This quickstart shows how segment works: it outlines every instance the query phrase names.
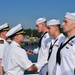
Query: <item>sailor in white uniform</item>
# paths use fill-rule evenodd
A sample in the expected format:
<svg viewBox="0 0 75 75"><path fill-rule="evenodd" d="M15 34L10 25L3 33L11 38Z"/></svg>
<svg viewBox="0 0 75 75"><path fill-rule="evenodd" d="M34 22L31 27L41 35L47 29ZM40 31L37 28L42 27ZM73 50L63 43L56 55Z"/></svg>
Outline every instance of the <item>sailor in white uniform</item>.
<svg viewBox="0 0 75 75"><path fill-rule="evenodd" d="M22 48L21 47L20 45L21 43L24 39L25 32L21 25L22 24L18 24L18 25L14 27L10 30L9 31L6 35L8 37L12 39L12 43L7 47L3 54L3 60L2 58L3 62L3 65L5 73L5 75L24 75L24 70L26 70L34 72L34 73L37 72L37 67L33 65L31 61L28 59L26 51Z"/></svg>
<svg viewBox="0 0 75 75"><path fill-rule="evenodd" d="M28 53L31 53L29 52L38 54L38 58L36 64L35 64L38 68L38 72L39 72L41 73L39 73L41 75L45 75L45 72L47 69L44 70L44 71L41 70L42 68L45 68L43 67L46 63L47 64L48 53L48 49L47 51L45 43L50 42L52 39L52 37L50 37L47 31L46 20L45 18L40 18L36 20L36 30L40 33L42 33L41 37L39 41L39 47L33 50L28 50ZM43 72L41 72L40 71L40 69L41 71ZM46 40L47 40L47 41L46 42ZM44 73L44 74L43 74L43 73Z"/></svg>
<svg viewBox="0 0 75 75"><path fill-rule="evenodd" d="M68 36L66 40L62 43L61 47L58 51L58 55L56 56L60 57L60 61L57 60L57 63L60 65L61 69L61 75L75 75L75 13L73 13L67 12L64 19L63 24L62 22L63 31L67 33ZM58 72L58 71L57 70L57 72Z"/></svg>
<svg viewBox="0 0 75 75"><path fill-rule="evenodd" d="M5 40L7 39L6 34L9 30L10 29L8 23L6 23L0 26L0 75L3 75L3 72L1 64L2 66L2 60L3 52L8 45L9 45L7 41Z"/></svg>
<svg viewBox="0 0 75 75"><path fill-rule="evenodd" d="M53 75L53 70L55 69L56 59L56 55L58 48L65 38L65 36L61 33L60 32L60 21L55 19L52 19L48 21L47 24L48 31L50 36L53 36L53 38L51 42L49 50L48 63L48 75ZM59 74L58 73L58 75L59 75Z"/></svg>

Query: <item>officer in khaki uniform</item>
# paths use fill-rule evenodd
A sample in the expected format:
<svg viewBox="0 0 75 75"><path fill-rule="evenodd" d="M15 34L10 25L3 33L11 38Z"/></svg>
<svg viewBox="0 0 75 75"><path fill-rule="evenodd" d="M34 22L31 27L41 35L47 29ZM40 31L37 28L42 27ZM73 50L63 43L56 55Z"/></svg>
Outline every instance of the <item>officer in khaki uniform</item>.
<svg viewBox="0 0 75 75"><path fill-rule="evenodd" d="M47 62L48 54L48 50L46 48L46 44L45 46L46 43L51 41L52 39L52 37L50 37L47 31L46 20L45 18L40 18L36 20L36 29L39 33L43 33L42 34L39 41L39 47L33 50L28 50L29 55L31 53L29 52L38 54L38 58L36 63L35 64L38 68L38 72L40 72L39 75L45 75L45 74L47 70L47 68L43 67L47 64L48 60ZM41 69L46 68L43 70ZM47 41L46 42L46 40L47 40Z"/></svg>
<svg viewBox="0 0 75 75"><path fill-rule="evenodd" d="M68 12L66 13L63 23L62 23L63 31L67 33L68 37L65 39L65 41L61 44L61 48L58 50L57 57L60 57L60 59L59 60L57 60L57 63L60 65L60 68L61 68L61 75L75 75L75 12L73 13ZM58 73L59 71L57 71ZM59 61L60 60L60 61Z"/></svg>
<svg viewBox="0 0 75 75"><path fill-rule="evenodd" d="M12 40L11 44L7 47L3 54L3 60L2 58L4 70L5 71L5 75L24 75L24 71L26 70L31 71L35 72L33 73L37 72L37 67L33 65L31 61L28 59L26 51L22 48L21 47L20 45L21 43L24 39L25 31L22 27L21 24L18 24L18 25L14 27L10 30L8 32L6 35L8 37Z"/></svg>
<svg viewBox="0 0 75 75"><path fill-rule="evenodd" d="M49 50L48 63L48 75L53 75L53 70L55 69L56 59L56 54L58 49L60 45L63 41L65 38L65 36L61 33L60 32L60 21L55 19L50 19L52 20L47 21L47 25L48 31L50 36L53 36L53 38L51 42ZM59 74L58 73L58 75L59 75Z"/></svg>
<svg viewBox="0 0 75 75"><path fill-rule="evenodd" d="M8 45L9 45L7 41L5 40L7 39L6 34L9 30L10 29L8 24L6 23L0 26L0 75L3 75L3 72L1 64L2 66L2 60L3 52Z"/></svg>

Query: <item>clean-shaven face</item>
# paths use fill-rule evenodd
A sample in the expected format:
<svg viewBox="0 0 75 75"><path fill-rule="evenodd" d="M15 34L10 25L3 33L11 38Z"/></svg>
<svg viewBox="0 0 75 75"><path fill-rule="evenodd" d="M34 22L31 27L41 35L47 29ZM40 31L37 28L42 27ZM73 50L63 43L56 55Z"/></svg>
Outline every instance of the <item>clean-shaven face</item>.
<svg viewBox="0 0 75 75"><path fill-rule="evenodd" d="M43 32L43 24L41 23L36 25L36 29L39 33Z"/></svg>
<svg viewBox="0 0 75 75"><path fill-rule="evenodd" d="M54 35L55 31L55 26L47 26L49 35L52 36Z"/></svg>
<svg viewBox="0 0 75 75"><path fill-rule="evenodd" d="M17 35L17 37L18 41L23 42L24 40L24 35L22 34L21 34Z"/></svg>
<svg viewBox="0 0 75 75"><path fill-rule="evenodd" d="M3 31L1 32L5 39L6 40L7 39L6 34L8 31Z"/></svg>
<svg viewBox="0 0 75 75"><path fill-rule="evenodd" d="M74 27L73 22L69 19L65 18L62 24L63 31L67 33L71 32L72 31Z"/></svg>

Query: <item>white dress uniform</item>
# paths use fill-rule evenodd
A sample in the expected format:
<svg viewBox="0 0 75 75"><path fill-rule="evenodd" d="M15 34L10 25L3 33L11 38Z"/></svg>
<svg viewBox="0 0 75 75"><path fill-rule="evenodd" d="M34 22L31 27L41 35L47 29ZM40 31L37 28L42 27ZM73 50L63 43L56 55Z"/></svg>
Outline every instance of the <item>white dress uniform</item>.
<svg viewBox="0 0 75 75"><path fill-rule="evenodd" d="M38 68L38 73L42 67L48 62L47 60L48 56L48 52L46 44L52 40L52 36L51 38L47 32L43 37L41 43L41 47L39 48L38 46L38 48L33 50L35 54L36 53L37 54L38 52L38 59L36 64L35 64Z"/></svg>
<svg viewBox="0 0 75 75"><path fill-rule="evenodd" d="M61 74L60 75L75 75L75 37L74 37L75 35L72 37L71 38L67 38L64 43L60 46L62 49L59 48L59 54L60 54L61 61L58 62L60 66L60 69L61 69ZM67 12L65 16L66 19L69 19L75 21L75 12L74 13ZM58 73L59 71L55 72ZM68 41L69 39L70 41ZM67 41L68 41L68 44ZM66 25L66 24L65 24ZM71 34L71 33L70 33ZM74 38L73 37L74 37ZM71 39L71 40L70 39ZM65 44L66 44L66 45ZM65 46L64 45L65 45Z"/></svg>
<svg viewBox="0 0 75 75"><path fill-rule="evenodd" d="M4 39L0 37L0 59L2 59L3 53L4 49L5 51L6 46L8 46L9 45L7 41ZM8 23L6 23L0 26L0 30L1 32L4 31L8 31L10 29Z"/></svg>
<svg viewBox="0 0 75 75"><path fill-rule="evenodd" d="M3 67L2 63L3 53L7 46L9 45L7 41L6 42L6 38L5 34L8 33L6 32L10 30L9 25L10 24L6 23L2 25L0 25L0 75L3 75L3 70L2 65Z"/></svg>
<svg viewBox="0 0 75 75"><path fill-rule="evenodd" d="M62 49L60 55L61 53L61 66L60 64L61 68L61 75L75 75L75 38L72 39L72 40L65 45Z"/></svg>
<svg viewBox="0 0 75 75"><path fill-rule="evenodd" d="M12 42L8 47L7 46L3 54L3 59L2 59L5 73L5 75L24 75L24 70L25 70L32 66L33 65L31 61L28 59L26 51L22 48L21 47L17 42L13 41ZM16 35L21 34L25 34L25 32L22 27L21 24L18 24L18 25L9 30L6 35L8 37L12 37L15 33ZM14 37L13 36L13 38L14 38Z"/></svg>
<svg viewBox="0 0 75 75"><path fill-rule="evenodd" d="M2 38L0 38L0 59L2 59L3 53L3 52L9 44L7 41Z"/></svg>
<svg viewBox="0 0 75 75"><path fill-rule="evenodd" d="M19 44L13 41L10 45L10 46L7 47L4 53L3 59L3 63L4 67L5 75L23 75L24 74L24 70L25 70L31 66L32 64L32 63L28 58L25 50L21 48Z"/></svg>
<svg viewBox="0 0 75 75"><path fill-rule="evenodd" d="M58 39L53 46L51 55L48 62L48 75L54 75L56 73L53 73L55 69L56 63L56 56L58 48L63 41L64 41L65 37L62 33L55 39ZM55 40L52 40L52 45L54 42L53 41ZM58 73L58 75L59 75L59 74Z"/></svg>

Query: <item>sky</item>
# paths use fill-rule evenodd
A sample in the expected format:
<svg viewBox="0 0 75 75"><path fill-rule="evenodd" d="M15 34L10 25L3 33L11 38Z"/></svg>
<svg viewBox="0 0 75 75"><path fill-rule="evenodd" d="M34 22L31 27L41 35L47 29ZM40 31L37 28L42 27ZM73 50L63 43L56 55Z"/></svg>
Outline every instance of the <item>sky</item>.
<svg viewBox="0 0 75 75"><path fill-rule="evenodd" d="M43 17L44 17L48 20L47 21L51 19L59 19L62 25L62 22L67 11L68 12L75 12L75 0L0 0L0 25L5 24L3 23L8 23L11 28L17 25L17 24L21 23L24 29L30 29L28 28L35 29L36 27L35 22L38 18Z"/></svg>

